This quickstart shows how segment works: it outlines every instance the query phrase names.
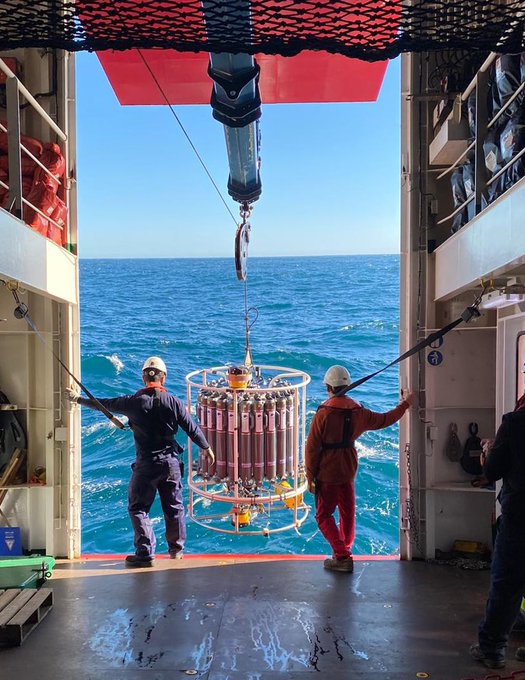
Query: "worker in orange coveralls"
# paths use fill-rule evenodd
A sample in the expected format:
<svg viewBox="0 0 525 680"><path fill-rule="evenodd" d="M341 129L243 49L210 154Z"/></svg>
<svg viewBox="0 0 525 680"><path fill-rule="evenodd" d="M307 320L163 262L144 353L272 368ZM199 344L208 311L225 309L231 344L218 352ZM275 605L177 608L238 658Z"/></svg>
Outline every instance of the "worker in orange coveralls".
<svg viewBox="0 0 525 680"><path fill-rule="evenodd" d="M316 520L320 530L332 548L332 557L324 560L324 567L331 570L353 572L353 561L351 550L355 535L355 494L354 485L358 464L358 458L355 446L356 439L366 431L386 428L398 421L412 404L416 404L416 396L410 393L393 409L385 413L379 413L368 410L344 394L344 388L351 384L350 374L344 366L334 365L328 369L323 379L329 397L318 409L312 421L306 445L306 468L308 487L316 499ZM336 507L339 511L339 527L333 517Z"/></svg>

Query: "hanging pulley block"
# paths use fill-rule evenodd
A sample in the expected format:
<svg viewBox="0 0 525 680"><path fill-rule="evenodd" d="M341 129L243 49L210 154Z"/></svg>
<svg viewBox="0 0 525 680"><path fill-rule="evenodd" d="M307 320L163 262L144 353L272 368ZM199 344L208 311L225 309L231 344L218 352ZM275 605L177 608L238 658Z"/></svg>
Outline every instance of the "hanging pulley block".
<svg viewBox="0 0 525 680"><path fill-rule="evenodd" d="M244 220L239 226L236 233L235 242L235 259L237 278L241 281L246 281L247 271L248 248L250 229L250 223Z"/></svg>

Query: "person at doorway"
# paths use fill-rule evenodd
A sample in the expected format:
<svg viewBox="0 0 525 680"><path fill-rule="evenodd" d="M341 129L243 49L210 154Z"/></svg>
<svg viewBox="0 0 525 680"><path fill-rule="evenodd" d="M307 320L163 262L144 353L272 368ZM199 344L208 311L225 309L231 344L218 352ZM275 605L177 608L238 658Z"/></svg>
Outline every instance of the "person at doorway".
<svg viewBox="0 0 525 680"><path fill-rule="evenodd" d="M353 561L351 550L355 535L355 499L354 483L359 463L354 441L366 431L386 428L398 421L411 405L415 404L417 398L411 392L393 409L385 413L379 413L368 410L346 395L343 389L351 384L350 372L342 365L334 365L329 368L324 377L328 398L318 409L312 421L306 444L306 470L308 489L315 494L316 504L315 517L320 530L332 548L332 557L324 560L324 567L331 570L353 572ZM339 511L339 527L333 517L336 507Z"/></svg>
<svg viewBox="0 0 525 680"><path fill-rule="evenodd" d="M150 357L143 363L142 378L145 386L133 395L98 400L104 407L113 412L127 416L135 441L136 459L132 466L132 473L128 490L128 510L134 533L135 554L126 556L125 565L131 567L153 567L156 541L149 514L151 506L158 491L165 520L165 532L170 558L182 559L186 536L186 531L182 491L183 464L179 457L183 449L174 438L180 427L213 463L214 454L201 430L191 417L182 401L177 397L168 393L164 385L167 375L167 367L160 357ZM67 396L71 401L94 409L98 408L96 401L81 397L74 389L67 389Z"/></svg>
<svg viewBox="0 0 525 680"><path fill-rule="evenodd" d="M518 617L523 596L525 592L525 394L517 402L514 411L505 414L494 440L484 440L483 473L490 482L504 480L498 497L501 507L501 514L498 520L491 567L491 580L484 618L478 627L478 643L470 647L470 655L488 668L495 669L505 667L506 652L509 635ZM516 659L525 662L525 647L519 647L516 652Z"/></svg>

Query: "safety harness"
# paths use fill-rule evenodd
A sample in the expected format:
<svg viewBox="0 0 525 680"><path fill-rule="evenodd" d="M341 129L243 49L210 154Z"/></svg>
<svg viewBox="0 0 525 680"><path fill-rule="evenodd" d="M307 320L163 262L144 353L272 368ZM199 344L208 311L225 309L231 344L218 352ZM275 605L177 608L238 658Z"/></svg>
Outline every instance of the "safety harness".
<svg viewBox="0 0 525 680"><path fill-rule="evenodd" d="M352 410L335 407L324 404L321 404L317 410L323 409L328 409L334 412L338 412L342 413L343 424L342 433L342 438L340 441L327 443L323 442L321 451L337 449L344 449L353 447L355 442L351 437L352 429Z"/></svg>
<svg viewBox="0 0 525 680"><path fill-rule="evenodd" d="M159 445L159 449L168 442L174 440L171 435L168 440L167 437L161 434L162 424L160 411L161 403L160 397L161 391L159 387L154 387L153 404L151 412L157 441L154 443ZM155 453L154 449L153 453Z"/></svg>

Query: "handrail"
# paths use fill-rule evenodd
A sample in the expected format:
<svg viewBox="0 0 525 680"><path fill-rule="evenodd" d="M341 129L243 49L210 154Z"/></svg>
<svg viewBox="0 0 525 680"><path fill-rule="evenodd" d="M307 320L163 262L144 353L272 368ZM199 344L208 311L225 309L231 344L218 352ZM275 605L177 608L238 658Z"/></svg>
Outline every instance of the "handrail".
<svg viewBox="0 0 525 680"><path fill-rule="evenodd" d="M487 71L495 60L498 55L494 52L491 52L480 67L478 71L462 94L460 98L462 102L466 101L471 93L476 87L477 83L478 73ZM459 163L476 145L476 140L474 140L451 165L437 176L437 181L443 178L453 170ZM488 126L489 127L494 122L494 118ZM510 104L511 100L507 103Z"/></svg>
<svg viewBox="0 0 525 680"><path fill-rule="evenodd" d="M25 98L63 141L67 141L67 136L48 114L12 71L0 57L0 70L5 74L7 78L15 78L18 82L18 88Z"/></svg>
<svg viewBox="0 0 525 680"><path fill-rule="evenodd" d="M497 113L487 125L488 128L492 127L499 118L507 109L518 96L524 91L525 87L525 81L518 88L509 99L505 104Z"/></svg>
<svg viewBox="0 0 525 680"><path fill-rule="evenodd" d="M22 202L30 207L38 213L44 218L53 224L59 229L63 232L63 227L52 219L49 215L47 215L34 205L22 196ZM0 186L1 186L9 191L9 186L0 179Z"/></svg>
<svg viewBox="0 0 525 680"><path fill-rule="evenodd" d="M48 175L55 181L60 185L62 185L62 182L56 178L46 166L42 164L40 160L35 156L20 142L20 147L25 153L27 155ZM0 122L0 131L7 133L7 128Z"/></svg>
<svg viewBox="0 0 525 680"><path fill-rule="evenodd" d="M488 77L487 72L498 56L497 52L491 52L485 60L465 90L460 96L461 102L466 102L472 92L476 90L476 103L479 108L477 112L475 138L451 165L437 170L438 174L435 180L441 180L458 167L467 154L474 149L476 154L476 167L479 163L479 170L475 176L475 192L450 214L436 222L436 225L441 225L451 220L474 201L475 205L474 213L479 214L484 208L483 200L485 189L497 182L499 178L521 158L525 156L525 148L522 149L495 174L488 181L483 174L484 165L483 150L483 144L487 133L505 113L516 99L521 96L525 98L525 82L521 84L495 115L488 122L486 107L483 99L485 90L488 85ZM477 93L477 87L482 88Z"/></svg>
<svg viewBox="0 0 525 680"><path fill-rule="evenodd" d="M24 197L22 180L20 152L24 153L39 168L59 186L65 187L67 197L67 188L64 180L57 179L50 169L23 144L19 121L20 96L24 97L44 122L57 135L58 139L67 143L68 137L42 107L0 57L0 71L6 75L7 108L7 122L4 126L0 121L0 130L8 136L8 156L14 150L16 154L13 168L9 159L9 173L14 172L13 181L9 180L9 185L0 180L0 186L8 190L9 194L9 204L5 209L12 214L14 206L16 216L25 223L24 215L25 205L30 208L44 219L46 225L52 225L60 231L62 243L68 240L64 235L69 233L67 225L62 225ZM15 135L13 140L11 132Z"/></svg>
<svg viewBox="0 0 525 680"><path fill-rule="evenodd" d="M437 180L441 179L445 176L456 167L465 155L475 147L475 141L473 141L462 153L457 159L454 163L445 170L436 178Z"/></svg>
<svg viewBox="0 0 525 680"><path fill-rule="evenodd" d="M525 146L509 161L489 180L486 182L486 186L490 186L494 182L510 167L525 154ZM437 222L437 225L440 225L450 220L470 203L474 198L474 193L459 206L449 215L442 219Z"/></svg>
<svg viewBox="0 0 525 680"><path fill-rule="evenodd" d="M487 71L495 60L498 54L492 51L478 70L478 73ZM476 74L461 96L461 101L465 102L470 94L476 87Z"/></svg>
<svg viewBox="0 0 525 680"><path fill-rule="evenodd" d="M469 198L465 200L462 204L455 209L454 212L447 216L448 217L443 218L437 222L437 225L443 224L454 217L466 207L470 202L474 200L475 196L473 193Z"/></svg>
<svg viewBox="0 0 525 680"><path fill-rule="evenodd" d="M59 229L63 232L63 226L60 225L56 222L48 215L47 215L38 208L31 203L26 199L22 196L22 202L30 207L38 213L44 218L53 224Z"/></svg>
<svg viewBox="0 0 525 680"><path fill-rule="evenodd" d="M510 167L525 154L525 146L505 165L488 181L486 183L487 186L491 185L494 182Z"/></svg>
<svg viewBox="0 0 525 680"><path fill-rule="evenodd" d="M22 202L30 207L38 213L44 218L53 224L59 229L63 231L64 227L59 224L52 219L49 215L47 215L38 208L22 196ZM0 186L1 186L9 191L9 186L5 184L1 179L0 182Z"/></svg>

